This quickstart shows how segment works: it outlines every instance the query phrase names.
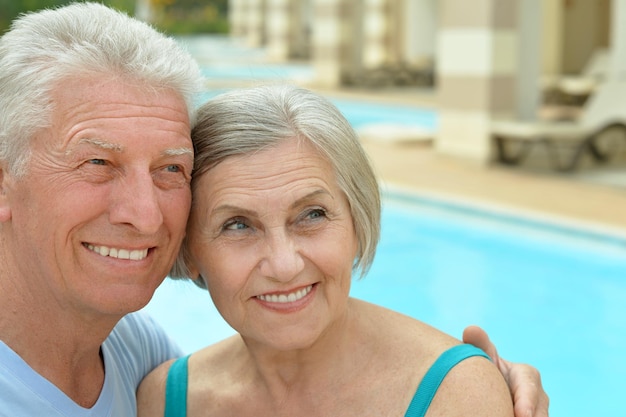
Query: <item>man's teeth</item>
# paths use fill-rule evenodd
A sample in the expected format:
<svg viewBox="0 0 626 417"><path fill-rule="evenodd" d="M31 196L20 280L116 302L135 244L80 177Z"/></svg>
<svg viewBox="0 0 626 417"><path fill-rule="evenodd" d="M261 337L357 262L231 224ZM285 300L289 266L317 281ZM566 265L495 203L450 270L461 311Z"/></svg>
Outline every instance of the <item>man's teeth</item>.
<svg viewBox="0 0 626 417"><path fill-rule="evenodd" d="M260 295L256 297L261 300L266 302L277 303L286 303L293 302L297 301L307 295L311 290L313 286L309 284L309 286L289 294L284 294L276 295L278 294Z"/></svg>
<svg viewBox="0 0 626 417"><path fill-rule="evenodd" d="M149 249L135 250L119 249L115 248L111 248L104 246L95 246L88 243L87 248L103 256L107 256L120 259L139 260L146 258Z"/></svg>

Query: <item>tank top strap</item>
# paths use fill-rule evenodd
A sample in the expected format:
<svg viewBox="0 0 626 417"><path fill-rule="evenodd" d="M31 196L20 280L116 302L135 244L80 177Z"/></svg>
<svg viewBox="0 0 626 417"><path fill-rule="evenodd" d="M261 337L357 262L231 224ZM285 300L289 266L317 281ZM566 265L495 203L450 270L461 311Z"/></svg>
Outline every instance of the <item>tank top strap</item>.
<svg viewBox="0 0 626 417"><path fill-rule="evenodd" d="M447 374L452 368L465 359L475 356L482 356L491 360L487 354L478 348L467 344L462 344L453 347L445 351L433 364L423 378L405 414L405 417L421 417L425 416L426 412L440 385Z"/></svg>
<svg viewBox="0 0 626 417"><path fill-rule="evenodd" d="M187 411L188 370L188 361L190 354L176 360L169 369L166 381L165 404L164 417L186 417Z"/></svg>

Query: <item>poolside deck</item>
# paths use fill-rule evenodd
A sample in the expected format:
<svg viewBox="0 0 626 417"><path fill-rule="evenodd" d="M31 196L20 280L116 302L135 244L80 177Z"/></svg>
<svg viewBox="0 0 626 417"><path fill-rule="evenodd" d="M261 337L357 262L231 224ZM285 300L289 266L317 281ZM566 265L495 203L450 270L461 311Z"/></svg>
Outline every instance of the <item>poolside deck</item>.
<svg viewBox="0 0 626 417"><path fill-rule="evenodd" d="M364 141L364 146L370 155L379 174L385 182L448 198L469 200L475 203L486 204L593 227L597 227L626 236L626 161L619 161L604 169L583 168L577 172L566 174L521 167L509 167L496 165L480 166L475 163L437 153L432 146L421 143L385 143ZM432 92L410 92L406 90L394 92L335 91L328 94L368 98L393 103L414 104L418 106L436 107Z"/></svg>

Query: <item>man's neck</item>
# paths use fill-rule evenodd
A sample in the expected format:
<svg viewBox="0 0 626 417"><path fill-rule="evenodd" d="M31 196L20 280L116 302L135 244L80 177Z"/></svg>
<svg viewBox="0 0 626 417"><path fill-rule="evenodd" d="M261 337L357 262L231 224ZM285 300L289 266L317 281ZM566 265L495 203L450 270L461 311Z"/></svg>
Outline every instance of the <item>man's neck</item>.
<svg viewBox="0 0 626 417"><path fill-rule="evenodd" d="M40 303L35 303L13 295L16 293L3 286L0 279L0 303L3 307L0 311L0 339L15 352L35 371L48 380L75 402L85 408L89 408L95 404L98 399L104 383L104 364L100 349L103 342L115 326L117 319L109 317L105 318L82 317L75 313L49 305L45 307Z"/></svg>

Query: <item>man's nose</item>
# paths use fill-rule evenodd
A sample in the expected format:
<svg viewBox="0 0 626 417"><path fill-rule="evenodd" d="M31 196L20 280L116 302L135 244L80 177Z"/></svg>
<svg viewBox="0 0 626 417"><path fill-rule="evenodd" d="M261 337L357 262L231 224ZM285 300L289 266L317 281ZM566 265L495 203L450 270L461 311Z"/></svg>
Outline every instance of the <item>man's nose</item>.
<svg viewBox="0 0 626 417"><path fill-rule="evenodd" d="M159 199L159 191L154 182L150 171L140 173L136 172L128 176L112 191L115 195L111 197L114 201L110 210L110 221L114 224L126 224L131 225L137 230L142 233L155 233L161 226L163 222L163 216Z"/></svg>

